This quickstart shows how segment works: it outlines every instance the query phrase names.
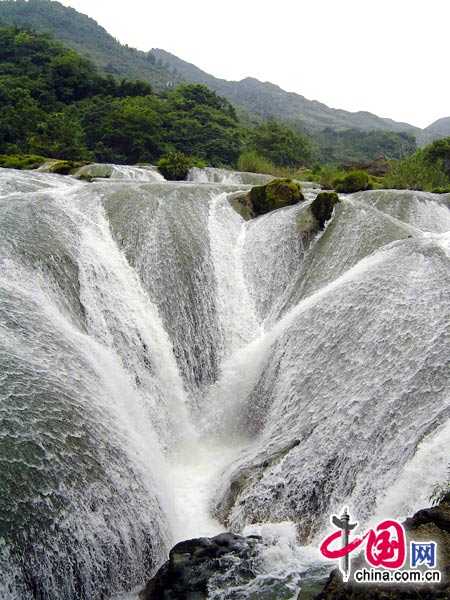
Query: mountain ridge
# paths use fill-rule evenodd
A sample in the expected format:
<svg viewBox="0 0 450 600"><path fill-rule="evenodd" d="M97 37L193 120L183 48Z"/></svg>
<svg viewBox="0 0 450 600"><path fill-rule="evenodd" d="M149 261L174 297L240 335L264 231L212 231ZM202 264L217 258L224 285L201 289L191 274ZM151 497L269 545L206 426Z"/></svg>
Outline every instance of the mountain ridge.
<svg viewBox="0 0 450 600"><path fill-rule="evenodd" d="M233 103L240 112L250 120L259 121L274 118L288 123L301 130L312 132L330 129L337 131L352 129L366 131L382 131L405 132L413 134L421 145L441 136L441 130L450 136L450 127L436 131L430 129L440 121L450 121L450 117L441 119L424 130L409 124L378 116L367 111L354 112L332 108L317 100L310 100L295 92L286 91L276 84L262 81L250 76L238 81L230 81L213 76L194 65L162 49L156 48L146 53L122 44L92 18L54 0L0 0L0 22L34 29L51 34L68 46L91 59L103 72L119 77L144 80L152 84L158 92L182 83L203 83Z"/></svg>
<svg viewBox="0 0 450 600"><path fill-rule="evenodd" d="M378 130L418 133L420 129L407 123L403 123L380 117L367 111L350 112L343 109L334 109L317 100L310 100L298 93L285 91L279 86L271 82L263 82L253 77L247 77L239 81L233 81L217 78L194 65L162 49L155 48L150 51L162 64L173 68L182 76L199 83L204 83L233 103L248 111L254 111L262 118L276 118L288 121L301 123L308 129L324 129L328 127L335 129L344 129L353 128L365 130ZM262 105L260 99L266 99Z"/></svg>

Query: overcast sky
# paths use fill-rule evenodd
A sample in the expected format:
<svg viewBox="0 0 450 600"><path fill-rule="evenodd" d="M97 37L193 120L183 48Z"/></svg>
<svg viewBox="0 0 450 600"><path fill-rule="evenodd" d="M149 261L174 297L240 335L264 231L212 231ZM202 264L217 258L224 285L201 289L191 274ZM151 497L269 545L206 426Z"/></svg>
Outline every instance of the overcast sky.
<svg viewBox="0 0 450 600"><path fill-rule="evenodd" d="M92 17L123 43L146 51L154 47L162 48L218 77L235 80L250 76L275 83L285 89L325 103L332 107L350 110L367 110L382 116L424 127L440 117L450 116L450 0L229 0L221 2L209 0L61 0L66 4Z"/></svg>

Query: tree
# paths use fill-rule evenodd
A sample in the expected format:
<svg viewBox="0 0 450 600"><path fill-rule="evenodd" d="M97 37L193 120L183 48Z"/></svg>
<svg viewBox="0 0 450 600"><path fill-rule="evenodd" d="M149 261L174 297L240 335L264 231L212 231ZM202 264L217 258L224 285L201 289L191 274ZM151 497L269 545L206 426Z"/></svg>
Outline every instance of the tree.
<svg viewBox="0 0 450 600"><path fill-rule="evenodd" d="M66 112L50 114L47 119L37 124L36 133L31 136L28 141L28 149L32 152L53 158L67 157L73 160L81 160L88 159L90 156L85 143L85 134L80 122L76 116Z"/></svg>
<svg viewBox="0 0 450 600"><path fill-rule="evenodd" d="M278 166L283 166L294 167L306 164L311 160L311 143L305 135L295 132L286 126L279 123L273 120L271 120L256 127L249 135L249 148L257 151L260 155L269 160Z"/></svg>

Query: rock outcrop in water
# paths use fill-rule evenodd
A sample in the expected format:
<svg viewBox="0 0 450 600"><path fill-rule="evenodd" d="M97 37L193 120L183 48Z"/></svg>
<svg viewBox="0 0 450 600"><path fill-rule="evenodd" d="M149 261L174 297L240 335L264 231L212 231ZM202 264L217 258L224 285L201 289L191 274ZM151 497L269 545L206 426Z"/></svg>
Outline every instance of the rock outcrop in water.
<svg viewBox="0 0 450 600"><path fill-rule="evenodd" d="M247 194L236 194L234 197L230 198L230 202L234 209L246 220L265 214L277 209L294 205L304 200L304 196L301 190L300 184L290 179L274 179L266 184L253 187Z"/></svg>
<svg viewBox="0 0 450 600"><path fill-rule="evenodd" d="M255 186L249 193L249 200L254 214L257 216L270 212L276 209L294 205L304 200L300 185L296 182L289 179L275 179L268 184L261 186Z"/></svg>
<svg viewBox="0 0 450 600"><path fill-rule="evenodd" d="M309 234L313 235L324 229L325 223L332 217L334 208L339 202L339 196L334 192L321 192L306 210L302 211L298 216L297 223L298 230L303 234Z"/></svg>
<svg viewBox="0 0 450 600"><path fill-rule="evenodd" d="M224 533L212 538L201 538L184 541L177 544L170 552L169 559L159 570L140 595L141 600L207 600L211 580L232 570L235 586L239 581L242 585L255 577L252 568L252 563L256 558L257 552L256 547L260 538L254 536L244 537L228 533Z"/></svg>
<svg viewBox="0 0 450 600"><path fill-rule="evenodd" d="M316 600L415 600L419 599L434 600L444 600L450 598L450 491L438 506L418 511L412 518L407 519L404 524L408 534L408 538L417 541L436 541L438 545L438 558L437 567L442 573L442 584L431 586L422 585L411 587L396 587L392 585L387 586L371 585L344 584L340 574L337 569L332 572L323 590L316 596Z"/></svg>
<svg viewBox="0 0 450 600"><path fill-rule="evenodd" d="M87 165L87 163L83 161L75 161L52 159L45 162L38 170L44 173L50 173L64 175L72 175L78 172L79 170Z"/></svg>

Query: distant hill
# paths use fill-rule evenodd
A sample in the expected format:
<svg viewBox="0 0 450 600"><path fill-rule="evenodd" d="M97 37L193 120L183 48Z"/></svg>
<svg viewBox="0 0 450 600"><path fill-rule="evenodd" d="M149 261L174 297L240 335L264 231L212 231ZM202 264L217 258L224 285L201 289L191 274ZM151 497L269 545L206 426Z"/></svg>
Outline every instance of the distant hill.
<svg viewBox="0 0 450 600"><path fill-rule="evenodd" d="M406 123L401 123L388 119L384 119L368 112L358 112L354 113L343 110L333 109L317 101L311 101L298 94L285 91L278 86L268 82L264 83L256 79L249 77L237 82L219 79L161 49L153 49L152 53L165 67L174 69L180 76L189 81L199 83L204 83L237 106L265 118L273 117L287 121L300 121L309 130L330 128L335 129L345 129L378 130L417 133L419 129Z"/></svg>
<svg viewBox="0 0 450 600"><path fill-rule="evenodd" d="M51 33L65 44L88 57L104 71L113 75L146 80L158 90L184 82L204 83L247 113L263 119L272 117L301 124L308 130L330 128L340 130L350 128L364 130L405 131L416 134L420 131L411 125L381 118L368 112L351 113L347 111L332 109L319 102L309 100L298 94L286 92L274 84L261 82L253 78L247 78L238 82L226 81L215 77L163 50L156 49L146 53L122 45L92 19L55 1L47 0L1 0L0 5L0 22L30 27L37 30Z"/></svg>
<svg viewBox="0 0 450 600"><path fill-rule="evenodd" d="M31 28L39 32L49 33L66 45L81 54L89 58L106 73L121 77L132 79L141 79L147 81L160 90L181 82L180 78L165 67L156 63L154 56L150 53L141 52L127 46L122 45L93 19L57 2L46 0L0 0L0 22L5 24Z"/></svg>
<svg viewBox="0 0 450 600"><path fill-rule="evenodd" d="M450 137L450 117L446 117L437 120L427 127L420 133L418 137L418 141L419 145L423 146L428 144L438 139L441 139L446 137Z"/></svg>

